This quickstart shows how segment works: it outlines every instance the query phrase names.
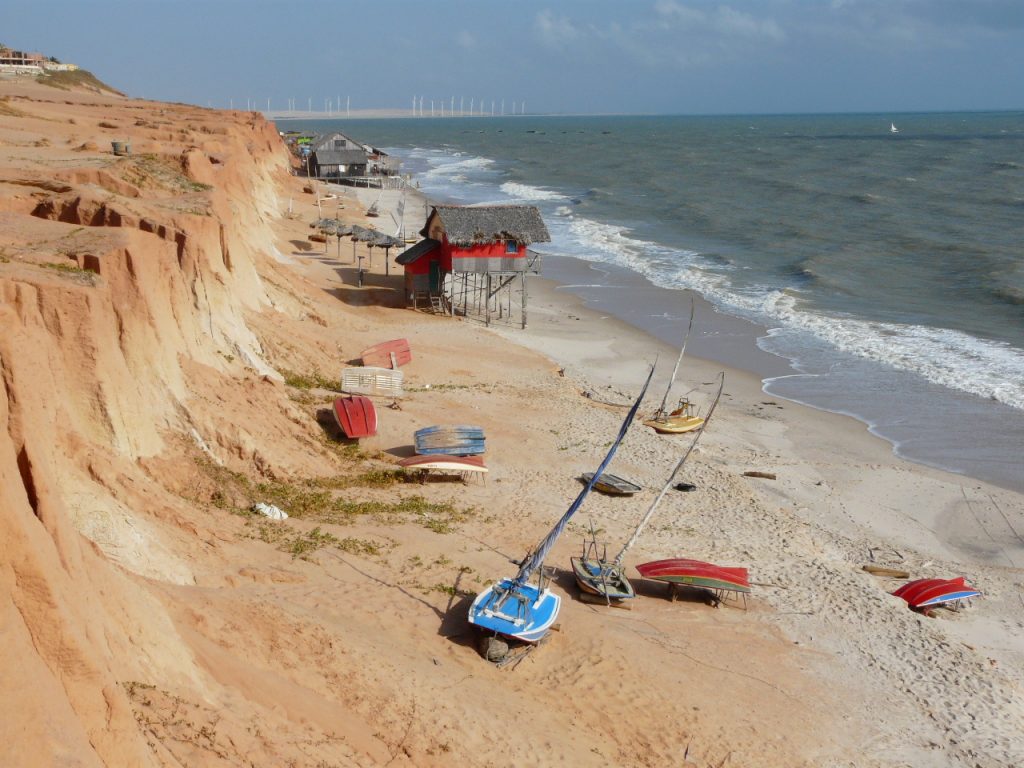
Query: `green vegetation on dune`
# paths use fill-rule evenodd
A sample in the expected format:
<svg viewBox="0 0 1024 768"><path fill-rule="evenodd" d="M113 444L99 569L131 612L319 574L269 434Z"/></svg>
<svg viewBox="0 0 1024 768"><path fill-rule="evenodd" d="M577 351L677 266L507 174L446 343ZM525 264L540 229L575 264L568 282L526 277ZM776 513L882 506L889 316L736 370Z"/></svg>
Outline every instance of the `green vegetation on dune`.
<svg viewBox="0 0 1024 768"><path fill-rule="evenodd" d="M43 84L63 90L70 90L76 88L82 88L99 92L107 92L122 96L126 95L104 83L87 70L79 69L71 71L49 71L37 77L37 81Z"/></svg>

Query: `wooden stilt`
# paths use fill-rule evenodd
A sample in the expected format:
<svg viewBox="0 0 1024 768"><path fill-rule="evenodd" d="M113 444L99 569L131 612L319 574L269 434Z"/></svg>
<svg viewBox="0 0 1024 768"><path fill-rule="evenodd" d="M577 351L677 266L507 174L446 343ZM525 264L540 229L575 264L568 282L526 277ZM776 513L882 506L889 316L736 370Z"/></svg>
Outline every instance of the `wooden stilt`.
<svg viewBox="0 0 1024 768"><path fill-rule="evenodd" d="M527 297L526 274L524 270L521 274L522 310L521 327L524 330L527 326Z"/></svg>

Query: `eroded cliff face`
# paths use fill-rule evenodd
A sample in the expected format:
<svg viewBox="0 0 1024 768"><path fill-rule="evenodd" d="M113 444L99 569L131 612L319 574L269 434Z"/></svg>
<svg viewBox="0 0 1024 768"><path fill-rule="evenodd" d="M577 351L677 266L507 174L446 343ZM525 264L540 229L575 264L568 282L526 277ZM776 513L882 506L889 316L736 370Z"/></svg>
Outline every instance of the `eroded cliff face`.
<svg viewBox="0 0 1024 768"><path fill-rule="evenodd" d="M182 496L191 479L167 457L205 451L211 462L273 476L295 472L324 473L330 465L305 423L295 415L246 316L270 308L285 314L303 311L290 291L269 286L260 273L273 263L273 238L267 223L278 211L278 186L288 173L287 155L273 126L258 117L71 92L58 100L36 90L16 91L17 117L0 117L0 381L0 690L10 693L0 724L4 765L29 765L42 753L46 764L132 766L175 763L134 718L125 684L143 680L206 697L209 683L153 585L194 584L204 578L196 549L216 547L216 525L196 516ZM110 128L133 144L133 154L118 158L99 150Z"/></svg>

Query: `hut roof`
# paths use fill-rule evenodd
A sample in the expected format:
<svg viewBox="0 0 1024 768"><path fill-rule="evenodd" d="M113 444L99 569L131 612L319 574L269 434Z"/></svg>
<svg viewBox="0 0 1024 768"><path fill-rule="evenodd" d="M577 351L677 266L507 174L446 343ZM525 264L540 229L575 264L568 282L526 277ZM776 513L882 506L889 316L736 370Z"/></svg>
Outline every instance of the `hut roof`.
<svg viewBox="0 0 1024 768"><path fill-rule="evenodd" d="M440 205L434 207L434 211L441 219L449 242L464 245L493 242L499 240L511 240L527 245L534 242L550 242L550 236L538 209L534 206L512 205L472 206L448 206ZM419 234L427 236L427 227Z"/></svg>
<svg viewBox="0 0 1024 768"><path fill-rule="evenodd" d="M363 164L367 164L367 158L366 154L363 150L351 149L343 150L318 150L312 154L319 165L340 165Z"/></svg>
<svg viewBox="0 0 1024 768"><path fill-rule="evenodd" d="M430 238L426 238L407 249L396 257L396 262L402 265L406 265L413 262L437 248L442 244L438 241Z"/></svg>

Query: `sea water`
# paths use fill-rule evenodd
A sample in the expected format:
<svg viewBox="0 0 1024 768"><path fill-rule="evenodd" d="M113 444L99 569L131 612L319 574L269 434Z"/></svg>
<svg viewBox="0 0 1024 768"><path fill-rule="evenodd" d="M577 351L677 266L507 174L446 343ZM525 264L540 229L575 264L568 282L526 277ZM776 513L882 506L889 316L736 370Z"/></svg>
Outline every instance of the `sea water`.
<svg viewBox="0 0 1024 768"><path fill-rule="evenodd" d="M338 130L399 156L417 184L434 200L461 203L526 203L539 206L553 240L535 247L546 254L545 273L558 279L558 254L593 264L595 286L605 287L626 269L663 288L696 290L721 311L758 323L760 348L789 362L783 375L762 371L768 393L859 418L907 458L1018 488L1024 487L1024 113L682 117L495 117L311 122L286 126L319 131ZM672 326L666 340L676 341L689 306L681 297L677 318L653 317L648 331Z"/></svg>

